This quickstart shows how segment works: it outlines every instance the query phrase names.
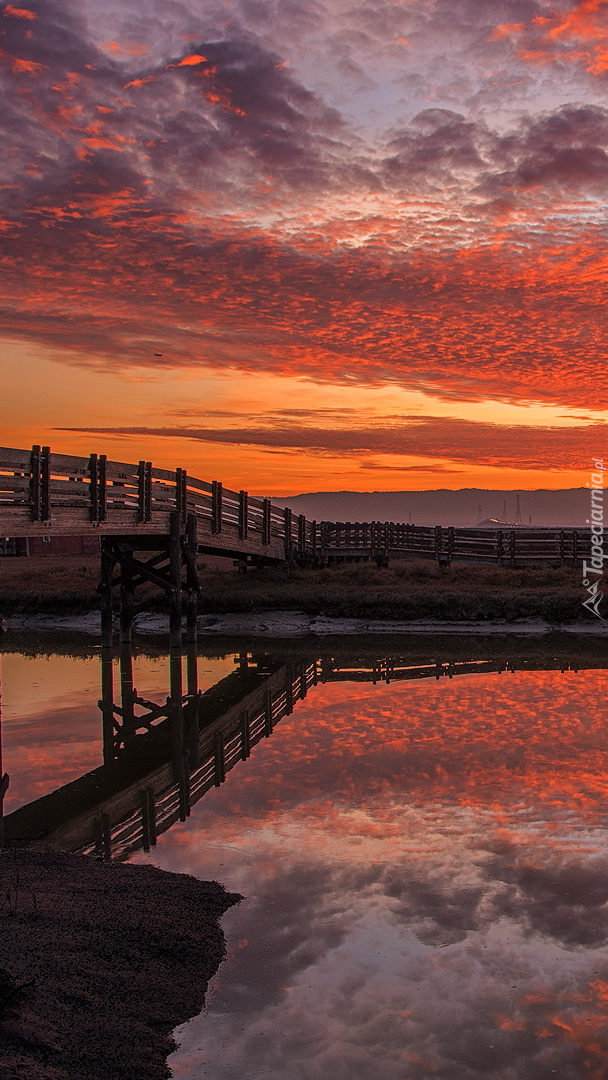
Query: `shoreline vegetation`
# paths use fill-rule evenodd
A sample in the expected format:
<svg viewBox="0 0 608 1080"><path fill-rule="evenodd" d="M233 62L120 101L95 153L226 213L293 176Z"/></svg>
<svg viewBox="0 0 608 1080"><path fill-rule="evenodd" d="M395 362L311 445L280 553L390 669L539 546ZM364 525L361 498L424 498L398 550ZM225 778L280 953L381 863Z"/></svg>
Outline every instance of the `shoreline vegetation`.
<svg viewBox="0 0 608 1080"><path fill-rule="evenodd" d="M243 897L226 892L221 885L149 866L106 863L89 857L19 850L0 853L0 1077L4 1080L153 1080L165 1080L172 1075L165 1059L176 1046L170 1032L202 1010L207 986L225 956L224 936L218 921L222 915Z"/></svg>
<svg viewBox="0 0 608 1080"><path fill-rule="evenodd" d="M298 611L310 616L396 620L433 619L452 622L541 619L553 625L576 622L594 627L600 620L582 606L586 596L579 567L531 567L515 568L463 563L442 567L433 562L396 560L386 568L370 563L351 563L319 569L268 568L243 572L207 568L202 557L198 562L201 587L199 613L230 614L257 613L269 611ZM0 562L0 611L5 617L15 614L85 614L99 609L99 598L95 590L100 576L97 557L73 556L20 559L4 557ZM136 591L135 608L157 613L166 610L165 594L147 585Z"/></svg>

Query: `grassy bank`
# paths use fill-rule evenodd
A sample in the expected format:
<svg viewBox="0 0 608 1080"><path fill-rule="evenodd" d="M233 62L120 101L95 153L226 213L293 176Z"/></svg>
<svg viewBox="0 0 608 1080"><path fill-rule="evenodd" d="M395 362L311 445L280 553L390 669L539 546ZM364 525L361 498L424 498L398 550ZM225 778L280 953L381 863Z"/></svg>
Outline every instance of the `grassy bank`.
<svg viewBox="0 0 608 1080"><path fill-rule="evenodd" d="M230 613L277 610L300 610L308 614L359 618L408 619L431 617L448 621L542 618L554 624L576 621L598 621L581 606L587 595L582 585L580 568L534 568L514 569L460 563L444 569L431 562L397 561L387 568L378 568L373 564L349 564L318 570L267 569L247 572L208 570L200 560L201 612ZM97 608L98 561L94 558L3 559L0 564L0 609L6 616L14 612L83 612ZM164 610L165 596L152 587L136 591L138 606L145 600L148 610Z"/></svg>

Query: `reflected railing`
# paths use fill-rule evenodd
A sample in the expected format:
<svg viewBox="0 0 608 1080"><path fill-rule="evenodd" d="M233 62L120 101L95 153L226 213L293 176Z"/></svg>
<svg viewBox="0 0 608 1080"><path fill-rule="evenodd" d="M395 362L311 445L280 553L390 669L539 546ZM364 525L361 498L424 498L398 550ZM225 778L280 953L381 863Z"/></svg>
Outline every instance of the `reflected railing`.
<svg viewBox="0 0 608 1080"><path fill-rule="evenodd" d="M423 663L405 655L382 656L359 653L282 655L271 651L242 651L236 658L234 671L203 692L199 689L197 648L192 645L168 655L168 695L162 704L138 692L134 685L133 652L125 645L119 653L118 675L116 679L113 650L104 647L101 656L101 699L103 764L68 784L17 809L2 819L5 846L25 846L122 859L139 849L149 850L176 821L185 821L193 807L211 787L219 787L238 763L247 760L257 743L271 736L279 722L291 713L317 683L338 682L390 683L394 681L453 678L460 675L509 672L521 669L562 671L606 667L606 657L591 654L571 661L563 656L444 659Z"/></svg>

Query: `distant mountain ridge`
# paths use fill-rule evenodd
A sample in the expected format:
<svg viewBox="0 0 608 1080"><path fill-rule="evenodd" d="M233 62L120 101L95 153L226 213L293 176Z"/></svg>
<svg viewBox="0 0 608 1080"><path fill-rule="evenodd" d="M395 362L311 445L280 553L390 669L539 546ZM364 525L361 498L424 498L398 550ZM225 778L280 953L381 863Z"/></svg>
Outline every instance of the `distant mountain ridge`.
<svg viewBox="0 0 608 1080"><path fill-rule="evenodd" d="M584 526L590 515L590 492L587 487L554 490L548 489L510 491L470 488L456 490L442 489L419 491L358 492L342 491L304 493L294 496L273 496L273 503L293 509L294 513L303 514L310 519L334 521L373 521L413 522L413 524L473 527L480 521L490 518L513 524L517 524L517 499L519 495L521 524L552 527L560 526L569 527Z"/></svg>

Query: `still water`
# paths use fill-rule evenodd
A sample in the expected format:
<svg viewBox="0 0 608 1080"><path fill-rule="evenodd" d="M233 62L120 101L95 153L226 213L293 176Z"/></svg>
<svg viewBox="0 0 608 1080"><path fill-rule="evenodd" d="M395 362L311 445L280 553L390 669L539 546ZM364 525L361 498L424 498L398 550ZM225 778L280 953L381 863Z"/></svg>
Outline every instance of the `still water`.
<svg viewBox="0 0 608 1080"><path fill-rule="evenodd" d="M246 898L223 918L229 956L212 983L205 1012L178 1030L179 1049L169 1061L178 1080L429 1080L600 1078L608 1077L608 738L605 663L598 646L578 646L573 658L567 644L527 658L525 643L402 644L399 663L385 661L379 641L372 656L342 645L319 663L317 681L218 787L213 787L147 851L131 851L131 860L217 880ZM3 767L12 775L5 813L100 765L99 657L3 656ZM135 656L136 683L159 702L168 694L165 656ZM205 689L235 671L235 653L197 658L200 687Z"/></svg>

